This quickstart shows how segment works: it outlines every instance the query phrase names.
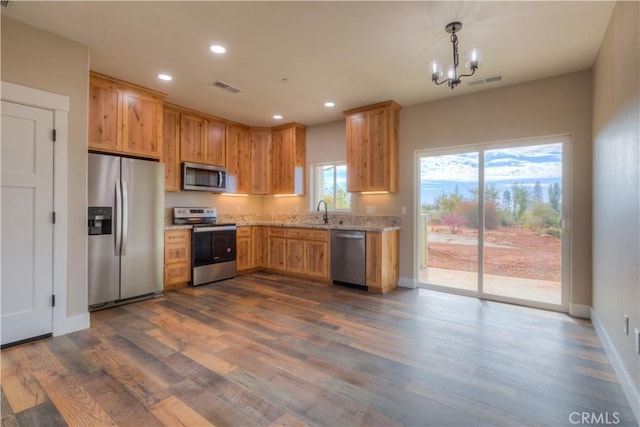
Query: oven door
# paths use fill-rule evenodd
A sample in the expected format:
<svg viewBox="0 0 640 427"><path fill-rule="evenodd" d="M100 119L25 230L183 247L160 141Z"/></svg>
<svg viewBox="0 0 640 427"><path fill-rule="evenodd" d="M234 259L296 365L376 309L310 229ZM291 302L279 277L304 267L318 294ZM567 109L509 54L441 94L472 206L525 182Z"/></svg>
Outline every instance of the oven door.
<svg viewBox="0 0 640 427"><path fill-rule="evenodd" d="M236 226L205 226L203 227L194 227L193 231L192 246L193 268L207 265L232 261L236 260Z"/></svg>

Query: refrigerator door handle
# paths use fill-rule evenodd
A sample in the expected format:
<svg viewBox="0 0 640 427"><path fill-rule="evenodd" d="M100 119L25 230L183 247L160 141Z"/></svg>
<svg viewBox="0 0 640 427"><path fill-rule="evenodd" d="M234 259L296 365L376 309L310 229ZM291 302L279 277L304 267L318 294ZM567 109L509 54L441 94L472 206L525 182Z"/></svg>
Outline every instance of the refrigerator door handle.
<svg viewBox="0 0 640 427"><path fill-rule="evenodd" d="M121 180L115 180L115 191L116 195L115 206L116 214L115 223L115 256L119 256L121 251L122 235L121 231L122 223L122 201Z"/></svg>
<svg viewBox="0 0 640 427"><path fill-rule="evenodd" d="M128 236L128 215L129 217L128 208L128 198L127 181L122 180L122 236L121 255L126 255L126 251Z"/></svg>

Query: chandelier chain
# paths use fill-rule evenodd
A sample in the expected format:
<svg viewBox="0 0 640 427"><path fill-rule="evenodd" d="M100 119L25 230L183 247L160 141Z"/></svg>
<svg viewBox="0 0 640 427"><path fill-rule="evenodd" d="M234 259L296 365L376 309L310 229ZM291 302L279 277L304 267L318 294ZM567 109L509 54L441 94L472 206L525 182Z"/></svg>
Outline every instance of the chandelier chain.
<svg viewBox="0 0 640 427"><path fill-rule="evenodd" d="M454 67L458 67L459 63L458 42L458 38L454 31L451 35L451 42L453 46L453 59Z"/></svg>

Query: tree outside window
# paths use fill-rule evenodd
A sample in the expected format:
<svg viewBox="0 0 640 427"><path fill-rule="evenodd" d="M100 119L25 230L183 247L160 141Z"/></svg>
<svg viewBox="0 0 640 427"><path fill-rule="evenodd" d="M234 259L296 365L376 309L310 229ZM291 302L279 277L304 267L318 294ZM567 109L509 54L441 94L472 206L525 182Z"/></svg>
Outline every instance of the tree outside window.
<svg viewBox="0 0 640 427"><path fill-rule="evenodd" d="M345 163L333 163L329 164L319 164L313 166L314 189L313 200L313 208L314 210L320 200L325 200L329 211L350 211L351 207L351 196L347 189L347 168Z"/></svg>

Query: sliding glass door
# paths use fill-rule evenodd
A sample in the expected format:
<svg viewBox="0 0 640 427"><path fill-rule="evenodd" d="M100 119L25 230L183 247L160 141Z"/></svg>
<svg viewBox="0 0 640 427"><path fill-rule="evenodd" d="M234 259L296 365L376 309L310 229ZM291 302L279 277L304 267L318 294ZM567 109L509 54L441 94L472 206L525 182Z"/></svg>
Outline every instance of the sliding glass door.
<svg viewBox="0 0 640 427"><path fill-rule="evenodd" d="M479 152L461 152L442 155L425 156L420 158L420 201L419 230L420 241L420 268L419 275L420 281L439 286L474 292L478 291L478 255L479 251L477 225L478 221L477 194L479 174Z"/></svg>
<svg viewBox="0 0 640 427"><path fill-rule="evenodd" d="M418 275L421 285L486 298L554 308L562 306L564 301L562 290L564 259L568 254L563 249L567 211L563 202L568 192L563 183L563 170L568 163L565 148L568 144L567 137L475 147L461 151L419 153L417 163L419 168Z"/></svg>

